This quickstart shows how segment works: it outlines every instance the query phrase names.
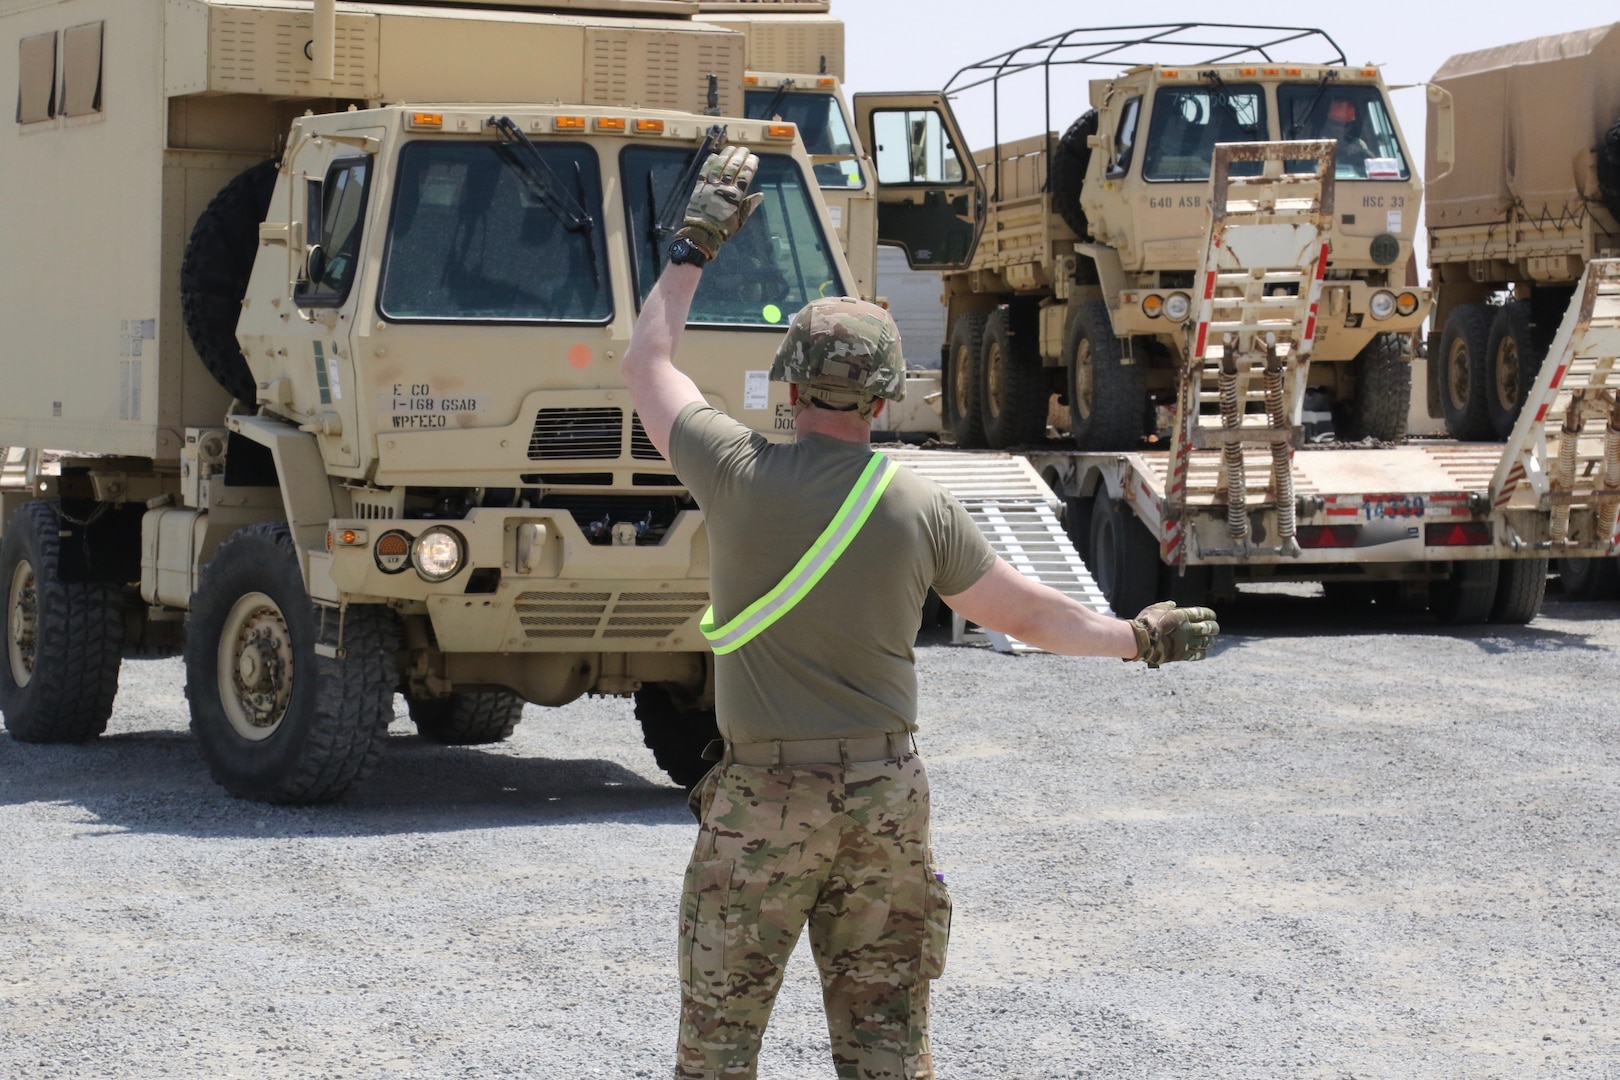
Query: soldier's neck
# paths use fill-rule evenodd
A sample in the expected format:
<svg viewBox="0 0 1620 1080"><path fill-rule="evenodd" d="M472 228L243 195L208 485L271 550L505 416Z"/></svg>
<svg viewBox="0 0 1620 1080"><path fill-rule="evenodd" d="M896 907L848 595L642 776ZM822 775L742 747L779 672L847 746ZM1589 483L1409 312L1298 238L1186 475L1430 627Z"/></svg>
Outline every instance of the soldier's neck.
<svg viewBox="0 0 1620 1080"><path fill-rule="evenodd" d="M808 435L820 435L863 445L870 443L871 424L854 412L841 412L811 407L799 412L795 420L796 439Z"/></svg>

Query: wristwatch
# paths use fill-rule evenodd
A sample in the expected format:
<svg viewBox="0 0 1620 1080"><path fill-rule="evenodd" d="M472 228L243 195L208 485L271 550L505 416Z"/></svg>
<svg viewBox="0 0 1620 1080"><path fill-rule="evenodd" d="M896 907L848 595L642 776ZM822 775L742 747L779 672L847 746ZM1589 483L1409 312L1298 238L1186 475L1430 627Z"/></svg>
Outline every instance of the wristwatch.
<svg viewBox="0 0 1620 1080"><path fill-rule="evenodd" d="M708 261L708 256L696 245L690 240L684 237L679 237L670 244L667 254L668 262L672 265L689 265L702 269Z"/></svg>

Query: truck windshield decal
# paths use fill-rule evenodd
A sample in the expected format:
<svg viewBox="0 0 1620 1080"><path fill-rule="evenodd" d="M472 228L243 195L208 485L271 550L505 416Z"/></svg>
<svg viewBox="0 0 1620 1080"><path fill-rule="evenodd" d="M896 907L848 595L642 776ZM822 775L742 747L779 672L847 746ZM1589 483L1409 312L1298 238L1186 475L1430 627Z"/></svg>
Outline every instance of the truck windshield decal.
<svg viewBox="0 0 1620 1080"><path fill-rule="evenodd" d="M1209 178L1215 143L1264 141L1268 134L1263 90L1257 85L1218 83L1210 86L1160 87L1155 96L1146 137L1143 177L1150 181L1204 181ZM1256 162L1234 163L1233 176L1259 175L1260 164Z"/></svg>
<svg viewBox="0 0 1620 1080"><path fill-rule="evenodd" d="M693 324L783 326L784 313L791 313L818 296L846 294L821 226L813 194L792 158L781 154L764 154L750 190L764 195L763 203L705 272L689 317ZM664 193L687 163L688 150L631 146L621 154L622 185L630 217L629 232L639 300L644 300L664 267L666 240L654 241L649 219L653 209L648 192Z"/></svg>
<svg viewBox="0 0 1620 1080"><path fill-rule="evenodd" d="M605 243L594 242L591 232L572 228L521 170L512 168L498 143L419 140L406 145L401 152L380 295L381 314L393 320L602 323L613 316ZM569 193L595 222L602 219L601 185L596 154L584 144L545 144L535 147L553 174L574 188Z"/></svg>
<svg viewBox="0 0 1620 1080"><path fill-rule="evenodd" d="M824 189L857 189L864 186L864 178L842 108L833 94L752 90L745 93L744 116L750 119L773 120L795 124L808 152L813 156L840 157L841 161L816 163L812 168L818 185Z"/></svg>
<svg viewBox="0 0 1620 1080"><path fill-rule="evenodd" d="M1284 84L1277 87L1278 109L1286 138L1301 140L1334 139L1337 145L1335 175L1338 180L1382 179L1407 180L1410 175L1405 155L1380 91L1374 86L1332 84L1321 88L1312 84Z"/></svg>

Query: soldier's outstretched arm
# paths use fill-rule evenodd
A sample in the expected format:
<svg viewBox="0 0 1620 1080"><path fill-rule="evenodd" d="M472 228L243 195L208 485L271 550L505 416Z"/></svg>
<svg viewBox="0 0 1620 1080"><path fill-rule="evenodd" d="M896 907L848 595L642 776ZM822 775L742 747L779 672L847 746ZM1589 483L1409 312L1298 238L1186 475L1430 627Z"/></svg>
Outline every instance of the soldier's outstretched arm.
<svg viewBox="0 0 1620 1080"><path fill-rule="evenodd" d="M669 459L669 440L675 418L686 405L705 400L694 381L675 366L673 359L703 272L690 264L667 266L644 302L621 368L635 408L650 440L664 458Z"/></svg>
<svg viewBox="0 0 1620 1080"><path fill-rule="evenodd" d="M999 557L989 570L964 592L942 598L951 608L979 626L999 631L1042 649L1063 655L1117 657L1126 660L1141 660L1155 668L1166 662L1203 659L1219 629L1214 612L1205 608L1179 608L1169 602L1152 605L1130 621L1102 616L1079 602L1023 575Z"/></svg>

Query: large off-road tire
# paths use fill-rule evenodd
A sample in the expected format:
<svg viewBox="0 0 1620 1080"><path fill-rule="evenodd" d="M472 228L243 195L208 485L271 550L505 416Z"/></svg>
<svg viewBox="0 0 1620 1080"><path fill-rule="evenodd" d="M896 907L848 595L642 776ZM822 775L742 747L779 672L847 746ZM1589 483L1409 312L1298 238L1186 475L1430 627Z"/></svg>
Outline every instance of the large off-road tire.
<svg viewBox="0 0 1620 1080"><path fill-rule="evenodd" d="M1042 366L1037 342L1033 335L1014 332L1011 308L1003 304L990 314L986 321L980 351L982 425L987 445L993 449L1004 449L1044 440L1050 394L1045 370Z"/></svg>
<svg viewBox="0 0 1620 1080"><path fill-rule="evenodd" d="M1406 437L1412 390L1412 369L1403 336L1395 333L1380 333L1373 338L1352 361L1357 388L1356 399L1346 411L1344 439L1355 441L1369 438L1384 442L1399 442Z"/></svg>
<svg viewBox="0 0 1620 1080"><path fill-rule="evenodd" d="M1127 506L1099 491L1093 513L1092 528L1092 548L1095 558L1089 567L1115 614L1123 618L1132 618L1144 608L1163 598L1160 594L1161 563L1158 542Z"/></svg>
<svg viewBox="0 0 1620 1080"><path fill-rule="evenodd" d="M1491 622L1526 625L1540 612L1546 590L1550 560L1543 557L1501 560L1496 595L1490 615Z"/></svg>
<svg viewBox="0 0 1620 1080"><path fill-rule="evenodd" d="M1094 496L1067 497L1064 501L1064 527L1069 540L1089 568L1091 563L1093 550L1091 546L1093 521L1096 503Z"/></svg>
<svg viewBox="0 0 1620 1080"><path fill-rule="evenodd" d="M701 756L710 742L720 738L714 710L681 708L666 688L650 684L635 692L635 712L643 730L644 743L652 752L657 763L674 782L689 790L695 787L715 764Z"/></svg>
<svg viewBox="0 0 1620 1080"><path fill-rule="evenodd" d="M1536 379L1545 353L1537 344L1531 327L1531 305L1526 301L1513 301L1497 310L1491 325L1486 351L1489 378L1487 399L1494 437L1505 440L1510 436Z"/></svg>
<svg viewBox="0 0 1620 1080"><path fill-rule="evenodd" d="M1620 117L1611 125L1596 149L1596 169L1601 201L1612 216L1620 221Z"/></svg>
<svg viewBox="0 0 1620 1080"><path fill-rule="evenodd" d="M1456 561L1448 579L1432 583L1430 589L1430 610L1440 622L1455 625L1480 624L1488 621L1495 605L1500 577L1500 561L1491 559Z"/></svg>
<svg viewBox="0 0 1620 1080"><path fill-rule="evenodd" d="M1122 362L1127 358L1120 339L1115 337L1105 301L1073 301L1062 345L1069 403L1071 434L1078 449L1089 452L1137 449L1142 437L1148 399L1142 365Z"/></svg>
<svg viewBox="0 0 1620 1080"><path fill-rule="evenodd" d="M1093 109L1082 114L1059 139L1054 149L1050 178L1050 188L1054 205L1063 220L1082 240L1089 239L1088 222L1081 204L1081 192L1092 152L1088 139L1098 131L1098 113Z"/></svg>
<svg viewBox="0 0 1620 1080"><path fill-rule="evenodd" d="M444 745L482 745L500 742L511 736L521 719L525 700L519 695L506 690L455 692L442 699L408 698L409 714L420 736L428 741Z"/></svg>
<svg viewBox="0 0 1620 1080"><path fill-rule="evenodd" d="M946 364L943 409L944 424L952 434L958 447L971 449L986 447L981 401L982 384L981 369L981 351L987 317L980 314L963 314L952 328Z"/></svg>
<svg viewBox="0 0 1620 1080"><path fill-rule="evenodd" d="M0 546L0 582L6 586L6 659L0 663L0 705L7 730L18 741L38 743L83 742L104 733L116 694L124 634L122 598L118 587L100 583L64 582L60 575L61 522L55 505L37 500L23 504L13 513Z"/></svg>
<svg viewBox="0 0 1620 1080"><path fill-rule="evenodd" d="M1562 558L1554 561L1553 568L1558 575L1564 599L1578 602L1620 599L1620 560L1613 558Z"/></svg>
<svg viewBox="0 0 1620 1080"><path fill-rule="evenodd" d="M268 212L278 172L278 163L272 159L249 169L230 181L212 200L196 222L183 257L180 279L182 318L191 341L207 369L224 388L245 405L256 402L256 384L236 338L236 328L259 245L259 227Z"/></svg>
<svg viewBox="0 0 1620 1080"><path fill-rule="evenodd" d="M293 539L285 523L262 523L243 528L227 539L204 569L193 603L185 661L192 730L214 780L237 797L277 803L306 804L336 800L373 770L382 753L398 678L395 655L398 627L390 609L379 605L351 604L342 617L342 658L318 655L317 636L330 645L338 644L338 613L328 613L324 628L302 580Z"/></svg>
<svg viewBox="0 0 1620 1080"><path fill-rule="evenodd" d="M1430 358L1430 363L1440 363L1440 397L1447 428L1453 438L1468 441L1486 441L1494 437L1489 405L1490 385L1488 366L1486 361L1493 310L1484 304L1467 304L1455 308L1448 317L1442 336L1439 358Z"/></svg>

